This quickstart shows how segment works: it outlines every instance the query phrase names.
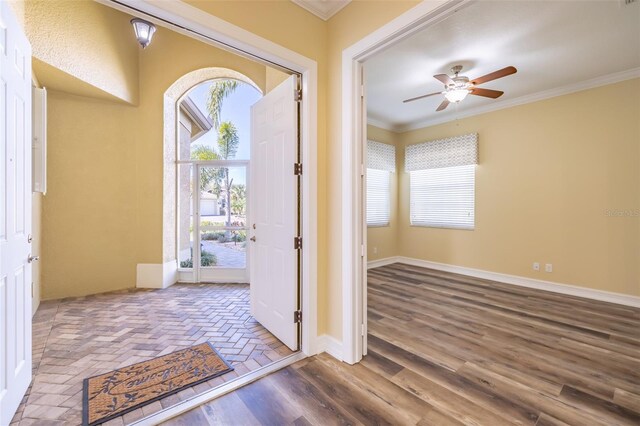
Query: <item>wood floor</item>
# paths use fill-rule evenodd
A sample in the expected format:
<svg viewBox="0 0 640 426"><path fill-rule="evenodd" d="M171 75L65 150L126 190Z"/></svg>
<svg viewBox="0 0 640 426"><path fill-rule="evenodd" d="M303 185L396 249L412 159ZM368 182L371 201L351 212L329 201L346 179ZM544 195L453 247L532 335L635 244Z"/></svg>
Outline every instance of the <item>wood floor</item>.
<svg viewBox="0 0 640 426"><path fill-rule="evenodd" d="M496 425L519 424L545 426L558 425L640 425L640 309L528 289L405 265L394 264L369 271L369 353L360 364L352 366L339 362L325 354L307 359L169 421L168 425L232 424L237 425L331 425L335 424L444 425Z"/></svg>

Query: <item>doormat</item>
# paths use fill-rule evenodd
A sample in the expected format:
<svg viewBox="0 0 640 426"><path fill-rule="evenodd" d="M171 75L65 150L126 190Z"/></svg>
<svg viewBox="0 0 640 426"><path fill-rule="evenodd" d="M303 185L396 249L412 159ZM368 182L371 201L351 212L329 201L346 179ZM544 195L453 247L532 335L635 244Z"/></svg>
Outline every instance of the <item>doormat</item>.
<svg viewBox="0 0 640 426"><path fill-rule="evenodd" d="M84 379L83 385L83 425L88 426L99 424L177 392L231 371L234 369L222 358L211 344L207 342L146 361L112 371L108 373Z"/></svg>

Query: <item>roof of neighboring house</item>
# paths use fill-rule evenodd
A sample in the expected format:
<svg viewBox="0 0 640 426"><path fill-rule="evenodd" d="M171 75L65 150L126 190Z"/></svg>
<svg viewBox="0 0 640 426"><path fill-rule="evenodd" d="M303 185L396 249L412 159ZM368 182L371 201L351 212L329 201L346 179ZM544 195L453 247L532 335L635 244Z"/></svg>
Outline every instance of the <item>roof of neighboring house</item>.
<svg viewBox="0 0 640 426"><path fill-rule="evenodd" d="M191 143L206 133L214 126L209 116L203 113L189 96L187 96L181 101L180 106L181 110L186 114L196 127L192 130Z"/></svg>

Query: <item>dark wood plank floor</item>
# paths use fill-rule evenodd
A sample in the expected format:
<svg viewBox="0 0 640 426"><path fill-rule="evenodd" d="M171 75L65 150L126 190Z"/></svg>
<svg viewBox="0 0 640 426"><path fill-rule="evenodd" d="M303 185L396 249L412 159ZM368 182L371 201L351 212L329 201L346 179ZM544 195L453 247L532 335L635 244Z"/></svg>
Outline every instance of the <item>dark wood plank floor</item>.
<svg viewBox="0 0 640 426"><path fill-rule="evenodd" d="M636 425L640 424L640 309L528 289L421 268L397 264L369 271L369 354L357 365L352 366L339 362L325 354L304 360L170 421L170 425L222 424L307 425L357 424L448 425Z"/></svg>

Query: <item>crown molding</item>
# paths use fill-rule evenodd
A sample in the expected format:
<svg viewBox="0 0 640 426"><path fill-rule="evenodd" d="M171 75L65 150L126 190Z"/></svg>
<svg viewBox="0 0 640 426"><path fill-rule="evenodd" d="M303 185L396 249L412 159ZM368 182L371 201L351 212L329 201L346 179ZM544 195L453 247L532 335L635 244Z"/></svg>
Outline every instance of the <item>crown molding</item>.
<svg viewBox="0 0 640 426"><path fill-rule="evenodd" d="M393 132L396 132L395 127L390 123L373 118L369 117L367 117L367 124L379 128Z"/></svg>
<svg viewBox="0 0 640 426"><path fill-rule="evenodd" d="M543 100L611 84L635 78L640 78L640 67L598 77L580 82L523 96L517 98L500 101L459 113L458 115L439 118L433 118L406 125L398 125L388 124L386 128L389 130L402 133L456 120L499 110Z"/></svg>
<svg viewBox="0 0 640 426"><path fill-rule="evenodd" d="M351 2L351 0L291 0L292 2L313 14L326 21L330 19L334 15Z"/></svg>

